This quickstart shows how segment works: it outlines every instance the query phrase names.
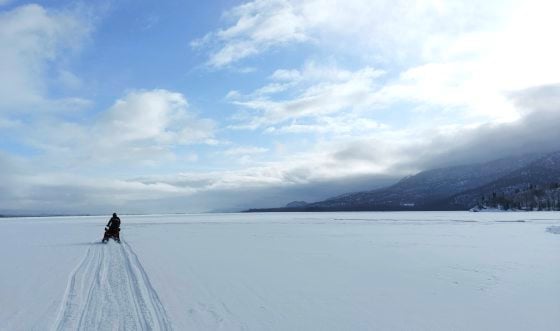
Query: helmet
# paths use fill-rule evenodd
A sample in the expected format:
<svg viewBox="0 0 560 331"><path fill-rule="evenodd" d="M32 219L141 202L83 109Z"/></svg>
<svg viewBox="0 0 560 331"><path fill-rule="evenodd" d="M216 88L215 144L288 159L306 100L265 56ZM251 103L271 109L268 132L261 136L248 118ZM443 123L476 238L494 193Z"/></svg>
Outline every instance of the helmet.
<svg viewBox="0 0 560 331"><path fill-rule="evenodd" d="M112 217L113 215L113 217L117 217L117 213L113 213Z"/></svg>

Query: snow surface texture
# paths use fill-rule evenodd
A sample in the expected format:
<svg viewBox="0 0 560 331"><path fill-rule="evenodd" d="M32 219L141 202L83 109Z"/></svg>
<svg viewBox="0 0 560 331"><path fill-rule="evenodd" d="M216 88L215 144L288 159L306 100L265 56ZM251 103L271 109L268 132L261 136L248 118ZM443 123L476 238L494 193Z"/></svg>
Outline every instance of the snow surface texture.
<svg viewBox="0 0 560 331"><path fill-rule="evenodd" d="M167 330L172 329L161 303L137 257L126 242L122 245L110 241L108 246L104 244L90 246L85 257L76 270L72 272L57 324L56 330L100 330L105 329L128 330ZM119 247L110 247L114 245Z"/></svg>
<svg viewBox="0 0 560 331"><path fill-rule="evenodd" d="M0 227L3 239L0 243L0 330L169 330L557 330L560 307L560 235L560 212L483 213L451 212L401 212L397 213L298 213L123 216L122 243L100 244L106 217L78 217L1 219Z"/></svg>

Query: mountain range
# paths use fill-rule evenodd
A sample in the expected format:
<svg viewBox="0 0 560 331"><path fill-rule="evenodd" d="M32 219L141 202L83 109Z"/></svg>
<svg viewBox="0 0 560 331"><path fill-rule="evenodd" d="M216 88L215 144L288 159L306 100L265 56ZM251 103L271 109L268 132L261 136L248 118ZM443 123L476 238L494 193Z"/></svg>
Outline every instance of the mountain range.
<svg viewBox="0 0 560 331"><path fill-rule="evenodd" d="M483 163L456 166L427 170L412 176L405 177L393 185L375 190L349 193L312 203L307 203L300 201L289 203L286 207L261 209L251 209L247 212L284 211L389 211L412 210L475 210L491 209L548 210L560 210L560 151L544 154L535 153L508 157Z"/></svg>

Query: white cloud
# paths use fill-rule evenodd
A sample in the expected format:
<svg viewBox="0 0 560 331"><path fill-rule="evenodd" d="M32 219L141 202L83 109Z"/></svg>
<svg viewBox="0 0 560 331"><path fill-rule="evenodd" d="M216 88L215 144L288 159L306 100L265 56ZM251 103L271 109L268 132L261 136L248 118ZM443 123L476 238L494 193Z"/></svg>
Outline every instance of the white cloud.
<svg viewBox="0 0 560 331"><path fill-rule="evenodd" d="M349 114L342 114L344 115L332 116L321 116L308 123L304 122L302 123L295 121L289 124L277 126L270 126L265 131L266 133L279 134L306 134L313 133L334 135L338 137L345 135L350 135L371 134L380 130L386 130L390 128L386 125L378 122L369 118Z"/></svg>
<svg viewBox="0 0 560 331"><path fill-rule="evenodd" d="M49 100L48 91L48 70L57 65L59 59L64 58L69 53L79 48L91 29L87 19L75 12L59 11L50 11L38 5L31 4L22 6L0 13L0 73L0 113L14 113L31 112L37 109L54 108L59 107L64 100ZM66 70L66 79L72 74Z"/></svg>
<svg viewBox="0 0 560 331"><path fill-rule="evenodd" d="M502 17L511 6L511 1L498 1L491 3L482 0L470 1L451 0L447 1L423 0L416 1L400 0L304 0L254 0L233 8L224 16L229 19L226 27L210 33L192 43L195 48L210 48L208 64L214 67L223 67L255 55L265 52L269 49L293 43L309 42L343 51L350 49L364 53L364 58L373 52L381 56L397 61L425 56L432 57L435 52L439 52L438 45L441 41L453 40L459 33L492 27L500 23Z"/></svg>
<svg viewBox="0 0 560 331"><path fill-rule="evenodd" d="M188 102L182 94L160 89L155 90L138 90L130 91L122 98L118 100L106 111L102 115L90 130L86 129L95 140L89 146L92 154L101 154L103 159L112 161L125 159L159 163L164 160L170 160L176 157L172 150L176 146L198 144L215 144L214 132L216 125L214 121L199 117L188 110Z"/></svg>
<svg viewBox="0 0 560 331"><path fill-rule="evenodd" d="M235 7L224 15L235 23L228 27L209 34L202 38L194 41L190 44L195 48L207 46L212 43L218 43L217 48L213 50L208 60L209 65L215 67L222 67L239 60L259 53L275 45L307 40L305 33L305 22L295 11L294 5L290 1L280 0L258 0Z"/></svg>
<svg viewBox="0 0 560 331"><path fill-rule="evenodd" d="M291 71L289 76L296 81L286 81L288 76L283 77L284 83L276 85L267 84L244 98L237 95L238 99L233 101L236 105L257 112L245 120L249 122L239 126L250 128L265 127L291 120L303 118L316 118L345 111L353 112L371 109L376 105L375 91L379 88L376 81L384 72L368 67L355 71L348 71L329 66L321 67L313 63L306 65L302 72ZM298 95L292 99L278 100L273 100L268 97L271 94L285 90L290 88ZM272 75L273 80L278 78L278 71Z"/></svg>
<svg viewBox="0 0 560 331"><path fill-rule="evenodd" d="M58 74L58 82L59 80L61 86L70 90L76 90L82 87L83 83L81 79L73 73L65 69L61 69Z"/></svg>
<svg viewBox="0 0 560 331"><path fill-rule="evenodd" d="M354 53L375 51L380 57L373 62L385 63L400 56L398 52L405 52L408 60L396 67L390 65L382 84L360 79L355 75L371 68L366 65L360 70L351 71L308 63L302 71L278 69L268 78L273 81L243 97L239 94L230 99L250 113L240 114L245 123L233 127L251 129L273 125L289 120L315 117L318 123L322 117L350 109L382 106L388 110L406 102L408 109L423 109L426 118L442 112L447 114L447 125L461 124L465 126L487 122L510 122L520 118L521 112L508 96L513 92L535 86L550 84L560 81L560 67L555 64L560 56L560 46L553 42L556 31L560 30L560 23L553 14L560 10L560 5L549 1L525 2L497 2L482 6L472 2L450 1L420 1L415 3L378 1L365 3L357 0L351 0L335 9L336 1L302 1L300 6L294 5L295 10L309 21L307 31L320 39L354 43L357 47L349 47ZM289 132L319 129L316 125L293 123L281 130L277 127L268 131ZM323 48L332 49L332 45L320 44Z"/></svg>
<svg viewBox="0 0 560 331"><path fill-rule="evenodd" d="M519 118L519 113L507 98L508 92L558 81L560 74L555 63L560 54L560 48L553 41L560 25L554 14L560 9L557 3L549 1L431 1L308 0L304 1L276 1L256 0L233 8L227 17L232 20L224 29L208 34L203 44L218 47L209 60L217 68L265 51L271 47L294 42L311 42L320 49L327 50L334 54L348 53L365 61L385 65L397 63L402 72L390 72L390 76L397 76L377 95L388 103L404 101L450 110L464 117L476 117L492 121L511 121ZM248 108L266 112L269 119L280 113L287 113L303 104L307 107L312 100L294 98L280 103L257 97L286 91L301 78L299 71L279 69L270 78L274 81L253 92L252 100L242 104ZM227 56L218 61L214 57L240 46L248 51L236 51L234 57ZM283 15L291 17L283 23L272 18ZM254 37L255 31L262 31L267 37L263 39ZM285 29L296 29L297 33L287 34ZM260 123L252 123L249 127L257 127Z"/></svg>
<svg viewBox="0 0 560 331"><path fill-rule="evenodd" d="M182 94L165 90L154 90L146 91L140 90L128 92L125 97L116 101L103 116L96 128L100 137L104 137L111 144L150 141L160 144L185 144L201 142L207 142L213 139L214 121L198 119L187 111L188 104L186 99Z"/></svg>
<svg viewBox="0 0 560 331"><path fill-rule="evenodd" d="M278 69L271 75L270 79L277 81L297 81L301 78L301 74L298 70L292 69L293 70L282 69Z"/></svg>
<svg viewBox="0 0 560 331"><path fill-rule="evenodd" d="M188 146L198 144L212 145L217 143L215 136L216 123L212 120L201 117L189 110L186 98L180 93L159 89L155 90L133 90L128 92L90 122L73 122L59 118L43 118L28 124L25 128L26 133L22 138L27 144L41 151L44 162L57 168L72 167L79 167L83 169L96 169L101 166L112 165L116 166L129 163L131 168L138 168L142 166L161 164L184 159L191 163L198 158L190 150L178 154L173 150L180 146Z"/></svg>
<svg viewBox="0 0 560 331"><path fill-rule="evenodd" d="M267 152L268 150L269 149L260 147L252 146L236 146L238 147L233 147L226 150L224 153L227 156L239 157L242 156L260 154Z"/></svg>
<svg viewBox="0 0 560 331"><path fill-rule="evenodd" d="M463 34L454 39L439 43L441 54L424 63L413 66L401 72L398 78L390 82L379 92L379 96L387 103L409 101L424 107L443 108L461 114L465 117L474 117L490 122L509 122L521 118L521 110L508 98L511 93L531 87L555 83L560 81L560 68L555 64L560 56L560 46L551 42L560 28L560 23L552 13L559 11L560 6L554 2L533 2L521 5L509 10L509 14L499 30Z"/></svg>

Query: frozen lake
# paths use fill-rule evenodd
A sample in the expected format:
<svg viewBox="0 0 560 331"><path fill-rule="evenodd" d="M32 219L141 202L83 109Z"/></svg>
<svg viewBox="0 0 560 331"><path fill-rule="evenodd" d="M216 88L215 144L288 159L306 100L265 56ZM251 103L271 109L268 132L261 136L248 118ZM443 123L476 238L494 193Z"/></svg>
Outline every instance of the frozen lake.
<svg viewBox="0 0 560 331"><path fill-rule="evenodd" d="M434 212L347 212L343 213L296 213L121 216L123 244L99 244L108 217L67 217L0 219L0 229L3 239L0 243L0 330L54 329L67 330L82 329L273 330L558 330L560 310L560 212L502 213Z"/></svg>

